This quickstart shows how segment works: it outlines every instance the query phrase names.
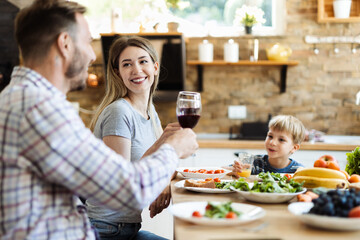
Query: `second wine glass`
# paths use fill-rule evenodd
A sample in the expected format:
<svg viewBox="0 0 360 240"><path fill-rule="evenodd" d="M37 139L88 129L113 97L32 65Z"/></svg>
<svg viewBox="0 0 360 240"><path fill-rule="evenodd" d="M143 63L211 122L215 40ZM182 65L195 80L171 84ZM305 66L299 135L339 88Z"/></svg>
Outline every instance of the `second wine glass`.
<svg viewBox="0 0 360 240"><path fill-rule="evenodd" d="M200 93L196 92L185 91L181 91L178 95L177 101L176 112L179 124L184 128L194 128L198 122L200 118L202 108L201 105L201 98Z"/></svg>

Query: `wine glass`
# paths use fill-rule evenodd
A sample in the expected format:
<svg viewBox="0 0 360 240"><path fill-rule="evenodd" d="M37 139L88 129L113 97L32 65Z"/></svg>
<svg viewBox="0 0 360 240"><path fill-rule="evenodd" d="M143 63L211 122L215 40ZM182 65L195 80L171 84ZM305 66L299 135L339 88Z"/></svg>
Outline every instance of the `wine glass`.
<svg viewBox="0 0 360 240"><path fill-rule="evenodd" d="M176 112L179 124L180 124L182 128L194 128L198 122L200 118L201 110L201 98L200 93L196 92L184 91L180 91L178 95L177 101Z"/></svg>
<svg viewBox="0 0 360 240"><path fill-rule="evenodd" d="M178 95L177 101L176 112L179 124L180 124L182 128L194 128L198 122L199 121L202 108L201 105L201 98L200 93L196 92L184 91L180 91ZM194 165L194 159L196 155L192 153L192 165Z"/></svg>

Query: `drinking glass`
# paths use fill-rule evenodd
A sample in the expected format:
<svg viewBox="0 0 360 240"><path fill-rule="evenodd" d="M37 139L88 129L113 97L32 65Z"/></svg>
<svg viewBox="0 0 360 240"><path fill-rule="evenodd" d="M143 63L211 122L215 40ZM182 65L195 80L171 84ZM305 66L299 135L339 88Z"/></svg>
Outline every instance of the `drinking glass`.
<svg viewBox="0 0 360 240"><path fill-rule="evenodd" d="M241 177L250 177L253 164L254 160L254 155L250 154L246 152L240 152L238 155L238 160L236 161L240 162L240 163L242 167L242 171L236 173Z"/></svg>
<svg viewBox="0 0 360 240"><path fill-rule="evenodd" d="M196 92L184 91L180 91L178 95L177 101L176 112L179 124L180 124L182 128L194 128L198 122L199 121L202 108L201 105L201 98L200 93Z"/></svg>
<svg viewBox="0 0 360 240"><path fill-rule="evenodd" d="M197 124L200 118L201 110L202 110L200 93L196 92L184 91L180 91L178 95L177 101L176 112L179 124L180 124L182 128L194 128ZM194 159L196 155L194 152L191 159L192 161L191 165L194 166Z"/></svg>

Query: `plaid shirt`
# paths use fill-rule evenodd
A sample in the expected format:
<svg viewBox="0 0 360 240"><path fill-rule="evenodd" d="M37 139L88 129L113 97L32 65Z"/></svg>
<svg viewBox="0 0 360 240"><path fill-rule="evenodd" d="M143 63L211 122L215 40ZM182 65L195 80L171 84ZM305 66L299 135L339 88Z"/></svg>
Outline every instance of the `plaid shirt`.
<svg viewBox="0 0 360 240"><path fill-rule="evenodd" d="M13 72L11 83L0 95L0 229L0 239L16 240L21 239L95 239L94 233L83 208L78 205L79 201L76 195L94 199L110 208L120 211L124 209L141 209L150 204L168 183L178 163L178 158L173 148L167 144L163 145L156 153L133 164L127 161L108 148L87 129L70 103L66 100L66 96L36 72L24 67L16 67Z"/></svg>

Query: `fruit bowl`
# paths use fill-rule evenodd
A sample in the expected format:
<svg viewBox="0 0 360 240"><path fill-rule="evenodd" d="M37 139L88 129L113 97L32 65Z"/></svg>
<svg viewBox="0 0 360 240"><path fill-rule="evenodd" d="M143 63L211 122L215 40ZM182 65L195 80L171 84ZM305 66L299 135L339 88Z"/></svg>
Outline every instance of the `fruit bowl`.
<svg viewBox="0 0 360 240"><path fill-rule="evenodd" d="M296 202L292 203L288 206L288 210L300 220L300 221L309 226L323 229L332 230L347 231L351 231L360 230L360 218L353 218L326 216L311 214L308 213L313 206L313 202Z"/></svg>

